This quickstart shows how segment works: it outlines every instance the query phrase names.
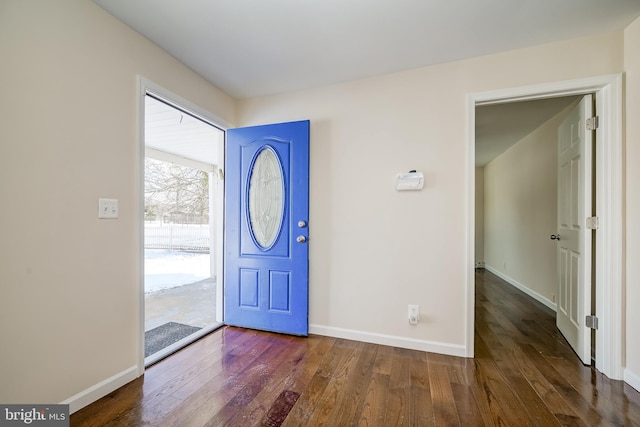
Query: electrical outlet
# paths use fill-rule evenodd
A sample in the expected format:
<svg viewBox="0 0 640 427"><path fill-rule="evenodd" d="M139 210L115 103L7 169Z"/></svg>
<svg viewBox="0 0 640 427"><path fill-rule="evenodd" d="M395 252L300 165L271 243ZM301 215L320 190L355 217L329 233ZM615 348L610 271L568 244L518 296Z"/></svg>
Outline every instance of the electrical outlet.
<svg viewBox="0 0 640 427"><path fill-rule="evenodd" d="M412 304L408 305L408 315L409 323L413 325L417 324L419 320L419 305L410 305Z"/></svg>

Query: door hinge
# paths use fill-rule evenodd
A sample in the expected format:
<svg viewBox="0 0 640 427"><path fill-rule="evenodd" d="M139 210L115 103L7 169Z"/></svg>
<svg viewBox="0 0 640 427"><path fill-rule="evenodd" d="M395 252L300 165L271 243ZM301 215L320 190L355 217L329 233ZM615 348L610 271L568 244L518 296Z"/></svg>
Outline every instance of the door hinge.
<svg viewBox="0 0 640 427"><path fill-rule="evenodd" d="M595 130L598 128L599 124L599 116L593 116L595 117L587 118L586 121L586 130L591 131Z"/></svg>
<svg viewBox="0 0 640 427"><path fill-rule="evenodd" d="M596 330L598 329L598 318L594 315L587 315L586 318L586 327Z"/></svg>
<svg viewBox="0 0 640 427"><path fill-rule="evenodd" d="M596 216L592 217L587 217L586 220L586 225L587 229L597 230L599 227L599 218Z"/></svg>

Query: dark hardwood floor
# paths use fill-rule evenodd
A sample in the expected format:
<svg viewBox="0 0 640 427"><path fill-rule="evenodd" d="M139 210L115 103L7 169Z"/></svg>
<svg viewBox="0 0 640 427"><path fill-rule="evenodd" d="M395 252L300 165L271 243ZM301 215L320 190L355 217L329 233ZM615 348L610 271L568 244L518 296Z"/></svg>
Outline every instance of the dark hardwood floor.
<svg viewBox="0 0 640 427"><path fill-rule="evenodd" d="M590 367L583 366L555 327L555 317L552 311L484 270L476 272L476 358L467 359L319 336L300 338L229 327L224 327L148 369L144 376L72 415L71 426L353 426L625 426L640 426L640 394L623 382L610 380Z"/></svg>

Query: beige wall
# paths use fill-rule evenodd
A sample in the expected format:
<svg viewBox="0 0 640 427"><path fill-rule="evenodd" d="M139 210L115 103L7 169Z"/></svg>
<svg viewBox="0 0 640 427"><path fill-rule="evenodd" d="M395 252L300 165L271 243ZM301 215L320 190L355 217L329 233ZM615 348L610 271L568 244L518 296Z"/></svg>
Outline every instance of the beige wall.
<svg viewBox="0 0 640 427"><path fill-rule="evenodd" d="M485 183L484 181L485 171L484 167L477 167L475 170L475 265L480 266L484 265L485 261L484 247L485 241L485 219L484 215L485 205L484 201L485 193Z"/></svg>
<svg viewBox="0 0 640 427"><path fill-rule="evenodd" d="M623 66L623 33L552 44L316 89L243 102L237 118L234 101L87 0L29 1L0 1L0 54L2 58L0 149L0 228L0 287L0 335L2 339L0 402L60 402L136 365L139 359L139 303L138 234L140 230L137 185L138 150L136 112L136 77L138 73L232 123L252 124L303 119L312 119L310 248L311 266L310 320L316 329L331 333L343 330L361 332L364 339L381 334L414 343L426 343L455 353L465 344L465 265L466 141L466 95L473 92L620 72ZM422 192L394 192L393 176L411 169L425 171L426 186ZM120 220L96 220L98 197L119 198ZM420 325L410 327L405 316L408 303L421 304ZM627 43L628 50L639 50L636 29ZM635 372L640 372L638 343L634 341L635 361ZM634 199L627 212L637 214L639 200ZM638 111L638 98L629 101L630 111ZM637 53L631 53L632 67L637 70ZM628 256L640 250L629 243Z"/></svg>
<svg viewBox="0 0 640 427"><path fill-rule="evenodd" d="M640 192L638 188L640 181L640 168L636 163L640 156L640 130L638 126L638 119L640 115L640 19L636 19L625 31L624 36L626 84L626 232L626 299L627 303L626 310L626 361L627 371L624 378L633 381L634 386L640 390L640 335L637 330L640 325L640 311L636 305L640 300L640 223L636 220L640 219Z"/></svg>
<svg viewBox="0 0 640 427"><path fill-rule="evenodd" d="M557 202L557 134L559 126L573 105L551 119L485 166L485 261L487 268L523 290L548 306L554 306L557 283L556 243L548 238L556 232Z"/></svg>
<svg viewBox="0 0 640 427"><path fill-rule="evenodd" d="M230 122L235 122L235 101L210 85L180 63L87 0L28 1L13 0L0 2L0 163L0 288L0 333L2 348L0 359L0 403L58 403L136 365L139 359L139 247L140 213L138 205L137 73ZM119 198L120 220L97 220L98 197Z"/></svg>
<svg viewBox="0 0 640 427"><path fill-rule="evenodd" d="M384 334L424 343L440 343L443 349L451 351L465 344L465 298L466 252L467 115L466 102L468 93L622 72L622 32L558 43L424 68L306 91L242 101L238 111L240 124L247 125L307 118L311 120L310 321L319 332L342 334L346 330L372 334ZM419 192L399 193L393 190L393 175L411 169L424 171L426 179L425 189ZM410 326L405 318L409 303L420 304L422 318L417 326ZM590 55L575 55L589 50Z"/></svg>

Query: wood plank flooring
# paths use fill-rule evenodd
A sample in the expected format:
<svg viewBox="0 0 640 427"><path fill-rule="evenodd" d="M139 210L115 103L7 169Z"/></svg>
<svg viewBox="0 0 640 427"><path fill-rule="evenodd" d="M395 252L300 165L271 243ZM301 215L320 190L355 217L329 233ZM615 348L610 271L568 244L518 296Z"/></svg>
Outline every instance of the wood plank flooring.
<svg viewBox="0 0 640 427"><path fill-rule="evenodd" d="M591 367L583 366L557 330L553 312L483 269L476 272L476 358L467 359L319 336L300 338L229 327L224 327L148 369L144 376L72 415L71 426L372 426L640 426L640 394L622 381L611 381Z"/></svg>

